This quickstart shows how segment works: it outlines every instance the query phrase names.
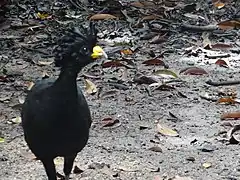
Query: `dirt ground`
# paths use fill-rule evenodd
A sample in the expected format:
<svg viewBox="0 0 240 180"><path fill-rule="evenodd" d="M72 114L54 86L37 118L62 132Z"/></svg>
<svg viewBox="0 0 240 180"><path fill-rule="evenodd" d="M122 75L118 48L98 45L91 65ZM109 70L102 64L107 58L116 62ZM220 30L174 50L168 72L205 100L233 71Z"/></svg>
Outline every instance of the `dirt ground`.
<svg viewBox="0 0 240 180"><path fill-rule="evenodd" d="M239 103L230 104L216 103L222 94L233 92L239 97L240 89L239 85L215 87L207 84L207 80L220 81L239 80L240 56L240 49L239 30L222 31L218 30L210 31L208 39L214 44L219 42L232 45L231 48L216 50L203 48L203 33L180 30L179 26L171 21L159 22L155 20L155 24L159 23L164 31L158 32L148 28L147 23L141 23L137 26L126 21L126 17L115 20L104 20L96 21L99 31L99 41L109 56L108 60L102 60L88 66L79 74L79 84L82 88L90 106L93 119L93 123L88 144L79 154L74 164L84 172L76 172L71 175L71 179L96 180L112 179L131 180L150 180L173 179L178 176L196 180L240 180L239 155L239 145L230 143L226 133L239 122L235 120L226 121L219 119L224 112L233 112L239 110ZM30 84L40 78L57 77L59 70L54 65L52 51L55 41L69 26L87 24L86 20L89 16L89 12L71 7L68 3L62 1L60 8L53 11L55 16L41 19L36 17L37 7L47 7L51 5L51 1L40 1L34 6L35 1L23 1L9 7L10 11L6 13L6 19L0 23L0 90L0 137L5 141L0 143L0 180L35 180L47 179L44 169L40 161L34 159L24 140L19 118L20 114L19 109ZM164 68L161 63L157 65L147 65L142 63L147 60L157 58L165 63L164 67L177 74L179 78L174 78L165 88L149 85L153 83L167 81L166 76L157 77L152 74ZM195 66L204 69L208 74L194 75L184 74L184 68ZM87 94L84 78L88 79L96 85L98 92L94 94ZM170 128L179 134L163 135L159 133L158 125ZM62 174L63 159L59 158L55 161L58 172ZM214 63L219 59L229 60L227 67L222 67ZM209 58L208 53L221 54L227 54L227 57ZM126 8L132 18L135 11L139 13L139 9ZM100 12L100 7L88 7L94 9L90 14ZM107 118L117 121L112 124L104 124ZM180 10L173 13L180 17L183 12ZM67 14L69 18L62 18L62 10ZM197 14L205 13L202 11L193 11ZM117 9L108 12L117 14ZM114 67L107 67L109 61ZM153 35L147 40L147 35ZM113 61L120 60L120 64ZM135 23L138 18L134 17ZM203 3L204 7L208 5Z"/></svg>

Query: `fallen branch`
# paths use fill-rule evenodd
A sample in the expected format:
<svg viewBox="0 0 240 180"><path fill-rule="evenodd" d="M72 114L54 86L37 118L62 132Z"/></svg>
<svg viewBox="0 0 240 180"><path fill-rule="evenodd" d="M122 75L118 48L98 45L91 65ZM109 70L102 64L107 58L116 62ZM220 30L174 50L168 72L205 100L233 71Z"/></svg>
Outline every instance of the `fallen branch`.
<svg viewBox="0 0 240 180"><path fill-rule="evenodd" d="M205 82L207 83L206 84L214 86L226 86L240 84L240 81L230 81L216 82L211 81L213 80L209 80Z"/></svg>
<svg viewBox="0 0 240 180"><path fill-rule="evenodd" d="M186 30L197 31L213 31L218 29L218 26L216 25L212 25L200 26L185 24L184 23L181 27L182 30Z"/></svg>

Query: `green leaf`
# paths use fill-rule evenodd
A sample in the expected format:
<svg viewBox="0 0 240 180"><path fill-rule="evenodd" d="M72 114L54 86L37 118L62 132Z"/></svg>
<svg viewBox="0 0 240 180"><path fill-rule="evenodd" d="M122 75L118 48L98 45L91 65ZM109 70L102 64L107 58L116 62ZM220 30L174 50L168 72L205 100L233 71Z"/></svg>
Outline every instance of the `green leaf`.
<svg viewBox="0 0 240 180"><path fill-rule="evenodd" d="M158 71L154 72L154 75L160 76L164 78L178 78L177 74L170 70L166 69L161 69L163 70L156 70Z"/></svg>
<svg viewBox="0 0 240 180"><path fill-rule="evenodd" d="M0 143L4 143L5 141L5 139L0 137Z"/></svg>

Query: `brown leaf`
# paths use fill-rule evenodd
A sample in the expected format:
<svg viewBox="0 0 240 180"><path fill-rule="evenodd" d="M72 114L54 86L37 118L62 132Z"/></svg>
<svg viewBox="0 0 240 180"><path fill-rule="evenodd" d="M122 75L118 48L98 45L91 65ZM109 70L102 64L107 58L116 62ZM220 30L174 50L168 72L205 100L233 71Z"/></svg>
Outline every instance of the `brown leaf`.
<svg viewBox="0 0 240 180"><path fill-rule="evenodd" d="M110 14L96 14L92 16L88 19L93 20L104 20L113 19L117 19L117 17Z"/></svg>
<svg viewBox="0 0 240 180"><path fill-rule="evenodd" d="M238 19L234 20L233 18L233 20L229 20L218 23L219 28L225 30L230 30L236 28L240 28L240 20Z"/></svg>
<svg viewBox="0 0 240 180"><path fill-rule="evenodd" d="M212 49L228 49L234 47L230 44L216 43L218 44L212 44Z"/></svg>
<svg viewBox="0 0 240 180"><path fill-rule="evenodd" d="M108 61L102 64L103 69L104 68L115 67L122 67L120 66L125 67L127 66L125 65L119 61Z"/></svg>
<svg viewBox="0 0 240 180"><path fill-rule="evenodd" d="M133 6L137 8L144 8L144 5L138 1L137 1L130 3L130 6Z"/></svg>
<svg viewBox="0 0 240 180"><path fill-rule="evenodd" d="M162 152L162 148L158 146L154 146L148 149L154 152Z"/></svg>
<svg viewBox="0 0 240 180"><path fill-rule="evenodd" d="M182 73L185 75L201 75L208 74L204 69L197 67L190 67L183 69L179 72Z"/></svg>
<svg viewBox="0 0 240 180"><path fill-rule="evenodd" d="M125 49L120 51L122 53L120 54L127 55L132 55L133 53L133 51L129 49Z"/></svg>
<svg viewBox="0 0 240 180"><path fill-rule="evenodd" d="M145 16L140 20L143 21L148 20L152 20L159 19L159 17L155 15L147 15L149 16Z"/></svg>
<svg viewBox="0 0 240 180"><path fill-rule="evenodd" d="M220 98L217 102L218 103L233 104L234 104L237 102L231 97L224 97Z"/></svg>
<svg viewBox="0 0 240 180"><path fill-rule="evenodd" d="M239 119L240 117L240 112L231 112L229 113L225 113L221 115L221 120L226 120L235 119Z"/></svg>
<svg viewBox="0 0 240 180"><path fill-rule="evenodd" d="M225 5L224 3L219 0L218 0L213 3L215 7L217 7L219 9L223 8ZM215 0L213 0L213 1L214 1Z"/></svg>
<svg viewBox="0 0 240 180"><path fill-rule="evenodd" d="M219 59L214 63L220 66L228 68L229 66L226 62L225 60Z"/></svg>
<svg viewBox="0 0 240 180"><path fill-rule="evenodd" d="M121 122L117 119L113 119L109 117L110 118L104 118L102 121L102 125L103 123L102 127L109 127L115 125L115 124Z"/></svg>
<svg viewBox="0 0 240 180"><path fill-rule="evenodd" d="M166 65L161 59L155 58L156 59L152 59L144 61L143 64L148 65L160 65L166 67Z"/></svg>

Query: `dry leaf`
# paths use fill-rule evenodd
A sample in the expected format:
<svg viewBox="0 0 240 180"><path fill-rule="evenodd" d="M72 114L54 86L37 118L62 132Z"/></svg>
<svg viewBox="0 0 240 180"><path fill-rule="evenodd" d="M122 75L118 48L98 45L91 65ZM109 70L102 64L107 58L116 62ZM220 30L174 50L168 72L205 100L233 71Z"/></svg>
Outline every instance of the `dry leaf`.
<svg viewBox="0 0 240 180"><path fill-rule="evenodd" d="M0 137L0 143L4 143L5 141L5 139Z"/></svg>
<svg viewBox="0 0 240 180"><path fill-rule="evenodd" d="M157 125L157 129L159 133L166 136L169 136L176 137L180 135L178 134L177 131L171 129L158 123Z"/></svg>
<svg viewBox="0 0 240 180"><path fill-rule="evenodd" d="M179 72L182 73L185 75L201 75L208 74L204 69L197 67L190 67L183 69Z"/></svg>
<svg viewBox="0 0 240 180"><path fill-rule="evenodd" d="M102 127L107 127L115 125L115 124L121 122L117 119L107 118L104 118L102 121L102 125L103 123Z"/></svg>
<svg viewBox="0 0 240 180"><path fill-rule="evenodd" d="M240 130L240 125L238 125L240 124L236 125L227 132L227 136L229 140L230 144L238 144L240 142L239 133L238 135L234 135L235 132Z"/></svg>
<svg viewBox="0 0 240 180"><path fill-rule="evenodd" d="M85 79L86 87L86 92L89 94L93 94L97 92L98 91L96 85L94 83L87 79Z"/></svg>
<svg viewBox="0 0 240 180"><path fill-rule="evenodd" d="M103 69L104 68L115 67L122 67L120 66L126 67L126 65L125 65L119 61L108 61L102 64Z"/></svg>
<svg viewBox="0 0 240 180"><path fill-rule="evenodd" d="M14 118L13 119L12 117L11 122L18 124L22 122L22 120L20 116Z"/></svg>
<svg viewBox="0 0 240 180"><path fill-rule="evenodd" d="M233 20L229 20L218 23L218 27L221 29L226 30L230 30L236 28L240 28L240 19L236 19L236 21L234 18Z"/></svg>
<svg viewBox="0 0 240 180"><path fill-rule="evenodd" d="M38 65L46 66L50 65L55 61L53 60L47 61L43 61L39 60L38 63Z"/></svg>
<svg viewBox="0 0 240 180"><path fill-rule="evenodd" d="M122 53L120 54L127 55L132 55L133 53L134 52L130 49L126 49L119 51Z"/></svg>
<svg viewBox="0 0 240 180"><path fill-rule="evenodd" d="M25 102L25 97L21 96L19 96L18 99L19 103L22 104Z"/></svg>
<svg viewBox="0 0 240 180"><path fill-rule="evenodd" d="M154 152L162 152L162 148L158 146L154 146L148 149Z"/></svg>
<svg viewBox="0 0 240 180"><path fill-rule="evenodd" d="M194 180L192 178L188 177L184 176L186 177L175 176L175 177L170 179L175 180Z"/></svg>
<svg viewBox="0 0 240 180"><path fill-rule="evenodd" d="M240 117L240 112L232 112L230 113L225 113L221 115L221 120L226 120L235 119L239 119Z"/></svg>
<svg viewBox="0 0 240 180"><path fill-rule="evenodd" d="M160 76L164 78L175 78L173 79L178 78L177 74L170 70L166 69L161 69L163 70L158 70L153 73L155 75Z"/></svg>
<svg viewBox="0 0 240 180"><path fill-rule="evenodd" d="M233 104L234 104L237 102L231 97L224 97L220 98L217 102L218 103Z"/></svg>
<svg viewBox="0 0 240 180"><path fill-rule="evenodd" d="M205 168L209 168L213 165L209 162L206 162L201 165Z"/></svg>
<svg viewBox="0 0 240 180"><path fill-rule="evenodd" d="M42 20L47 19L50 17L49 14L45 13L42 13L38 12L37 15L38 18Z"/></svg>
<svg viewBox="0 0 240 180"><path fill-rule="evenodd" d="M216 44L212 44L212 49L229 49L233 47L231 44L228 44L218 43Z"/></svg>
<svg viewBox="0 0 240 180"><path fill-rule="evenodd" d="M219 59L214 63L220 66L228 68L230 66L228 64L225 60Z"/></svg>
<svg viewBox="0 0 240 180"><path fill-rule="evenodd" d="M156 59L152 59L144 61L143 64L148 65L160 65L166 67L164 68L169 67L165 65L165 64L161 59L155 58Z"/></svg>
<svg viewBox="0 0 240 180"><path fill-rule="evenodd" d="M91 15L90 20L104 20L113 19L117 19L117 17L110 14L96 14L92 16Z"/></svg>
<svg viewBox="0 0 240 180"><path fill-rule="evenodd" d="M28 85L28 86L27 90L30 91L34 85L34 83L33 82L29 82Z"/></svg>

